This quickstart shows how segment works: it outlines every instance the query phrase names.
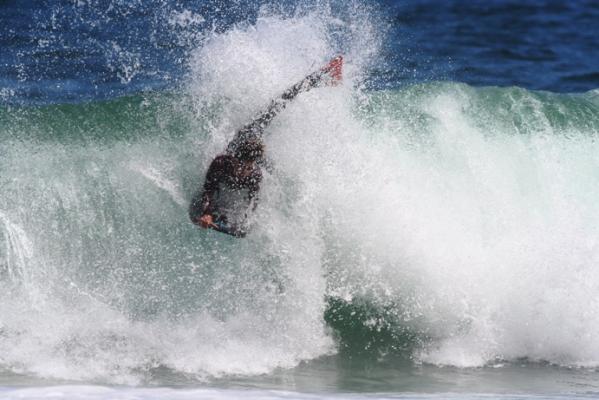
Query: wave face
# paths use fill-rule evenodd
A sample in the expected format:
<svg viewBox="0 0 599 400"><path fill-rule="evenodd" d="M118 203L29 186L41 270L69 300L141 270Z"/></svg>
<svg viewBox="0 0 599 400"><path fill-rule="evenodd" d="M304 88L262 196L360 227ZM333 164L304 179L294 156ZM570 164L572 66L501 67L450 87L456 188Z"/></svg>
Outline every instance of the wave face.
<svg viewBox="0 0 599 400"><path fill-rule="evenodd" d="M475 366L524 358L564 365L598 366L599 343L593 334L599 326L598 276L599 246L599 143L599 97L595 91L580 95L559 95L516 88L474 88L460 83L431 83L378 92L361 91L362 73L372 62L381 44L370 13L356 6L347 16L320 9L283 17L268 9L254 23L213 34L193 53L187 87L180 92L149 94L87 104L37 107L5 107L0 110L0 234L0 365L7 370L46 378L116 383L147 383L166 370L192 380L266 373L337 352L379 357L398 355L412 361L442 365ZM342 49L347 58L345 85L306 92L276 118L265 139L274 170L266 175L252 233L242 240L196 229L187 221L187 203L200 183L211 159L222 150L235 131L275 95Z"/></svg>

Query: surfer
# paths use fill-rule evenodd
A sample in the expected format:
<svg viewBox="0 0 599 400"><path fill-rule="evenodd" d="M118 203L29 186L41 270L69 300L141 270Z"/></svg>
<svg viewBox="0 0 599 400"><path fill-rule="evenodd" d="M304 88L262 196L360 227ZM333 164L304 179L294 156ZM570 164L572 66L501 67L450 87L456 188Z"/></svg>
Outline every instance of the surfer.
<svg viewBox="0 0 599 400"><path fill-rule="evenodd" d="M309 75L302 80L286 90L282 95L272 101L266 110L261 113L253 120L238 131L233 139L228 145L225 153L216 157L210 165L202 189L196 193L190 204L189 211L190 218L193 223L205 229L212 229L238 237L243 237L247 233L243 223L247 218L247 212L255 210L258 200L257 196L262 178L261 166L265 163L262 136L265 129L279 112L300 93L305 92L322 84L335 84L341 80L342 57L338 56L332 60L323 68ZM242 204L236 204L227 208L219 203L219 198L224 188L237 194L244 192ZM244 208L241 223L231 221L229 213L238 212L240 208Z"/></svg>

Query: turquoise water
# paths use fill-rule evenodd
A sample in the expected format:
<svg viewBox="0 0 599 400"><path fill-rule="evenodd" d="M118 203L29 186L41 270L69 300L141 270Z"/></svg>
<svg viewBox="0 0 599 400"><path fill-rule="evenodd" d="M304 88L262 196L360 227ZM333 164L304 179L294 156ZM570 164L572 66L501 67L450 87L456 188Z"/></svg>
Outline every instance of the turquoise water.
<svg viewBox="0 0 599 400"><path fill-rule="evenodd" d="M187 220L186 206L209 161L226 143L228 130L218 127L231 103L196 104L194 95L152 94L84 105L4 108L0 113L3 130L0 211L2 231L2 360L5 386L80 383L195 386L334 392L595 393L597 347L592 332L597 321L594 295L599 210L596 206L598 108L596 94L560 95L509 88L475 88L461 84L431 83L394 91L354 92L349 86L311 92L288 109L265 139L275 168L266 178L253 232L245 241L195 229ZM197 107L209 107L208 118L196 119Z"/></svg>

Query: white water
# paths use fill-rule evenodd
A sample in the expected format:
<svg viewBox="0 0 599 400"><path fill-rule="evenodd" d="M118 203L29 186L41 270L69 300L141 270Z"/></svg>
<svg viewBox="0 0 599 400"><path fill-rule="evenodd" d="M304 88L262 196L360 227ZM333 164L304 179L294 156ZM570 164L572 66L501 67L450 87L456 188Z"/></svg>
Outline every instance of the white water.
<svg viewBox="0 0 599 400"><path fill-rule="evenodd" d="M431 395L416 395L374 394L359 394L303 393L284 391L238 390L208 389L170 389L166 388L146 389L122 389L88 386L58 386L52 387L18 389L8 388L4 389L0 388L0 398L8 400L18 399L23 400L59 399L80 400L102 400L106 399L133 400L150 400L157 399L182 400L226 399L273 400L277 399L296 400L330 399L335 400L374 399L402 399L406 400L429 399L488 399L489 395L469 395L453 394ZM579 395L556 396L493 395L493 398L506 399L533 399L537 400L552 399L593 398L589 396Z"/></svg>
<svg viewBox="0 0 599 400"><path fill-rule="evenodd" d="M526 358L566 365L598 365L599 343L593 334L599 327L599 303L594 295L599 287L599 207L595 204L599 194L599 147L594 137L596 123L573 118L575 113L560 105L556 114L573 119L561 127L550 119L556 115L543 104L543 98L517 90L501 94L507 108L495 110L487 104L486 93L455 85L433 86L378 96L383 105L368 121L358 119L354 110L369 105L352 87L353 71L350 56L345 87L314 91L302 97L277 119L270 130L266 143L279 175L265 186L265 203L260 218L268 218L269 236L278 241L286 235L319 237L294 257L321 254L330 246L335 247L322 273L335 272L335 280L328 282L329 293L348 299L363 297L377 305L402 304L395 322L412 324L432 338L430 344L416 354L416 360L438 364L477 366L496 361ZM325 58L327 50L321 27L310 18L288 21L266 18L250 29L231 33L209 43L198 55L200 76L212 85L199 84L199 93L221 93L227 100L223 120L211 142L215 149L222 148L231 130L255 110L246 104L263 104L267 99L310 68L311 56ZM281 197L292 196L296 201L291 210L284 210ZM280 186L284 176L293 182L293 190Z"/></svg>
<svg viewBox="0 0 599 400"><path fill-rule="evenodd" d="M0 363L11 371L54 379L133 384L145 383L160 366L192 380L267 373L335 352L335 343L323 320L326 295L365 302L394 311L384 315L392 326L410 326L422 335L425 345L413 355L415 361L468 367L524 357L565 365L599 365L598 313L599 209L599 146L581 120L564 129L549 120L542 102L560 100L511 89L489 93L455 84L434 84L371 95L359 90L360 74L376 52L378 40L368 20L342 20L323 13L289 18L265 16L254 26L244 26L210 38L194 56L189 87L199 129L173 144L162 138L103 145L33 144L26 141L10 146L1 166L11 174L0 200L0 224L7 277L0 307ZM314 90L301 96L276 119L264 140L276 170L265 178L254 230L246 240L236 240L196 229L187 222L185 204L213 156L223 149L235 131L274 96L337 53L330 39L330 25L354 34L344 47L347 61L344 86ZM487 95L503 99L500 107L489 101Z"/></svg>

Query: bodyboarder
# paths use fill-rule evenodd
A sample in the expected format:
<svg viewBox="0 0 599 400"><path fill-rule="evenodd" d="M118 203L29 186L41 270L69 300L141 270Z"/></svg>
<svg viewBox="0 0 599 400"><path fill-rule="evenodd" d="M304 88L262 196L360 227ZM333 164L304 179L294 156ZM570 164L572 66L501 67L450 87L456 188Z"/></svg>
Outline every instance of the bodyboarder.
<svg viewBox="0 0 599 400"><path fill-rule="evenodd" d="M287 104L299 94L321 85L337 84L341 79L343 57L339 56L333 59L324 67L307 76L302 80L289 88L278 97L272 100L269 106L248 124L242 127L228 145L224 153L214 158L209 167L203 185L192 198L189 208L189 217L194 224L206 229L213 229L237 237L244 237L247 233L247 228L244 223L234 222L231 217L232 213L243 213L240 220L247 221L247 213L256 208L262 175L261 166L264 162L264 148L262 137L265 129L277 114L285 108ZM221 201L225 192L237 194L238 201L234 204L224 205L225 201Z"/></svg>

